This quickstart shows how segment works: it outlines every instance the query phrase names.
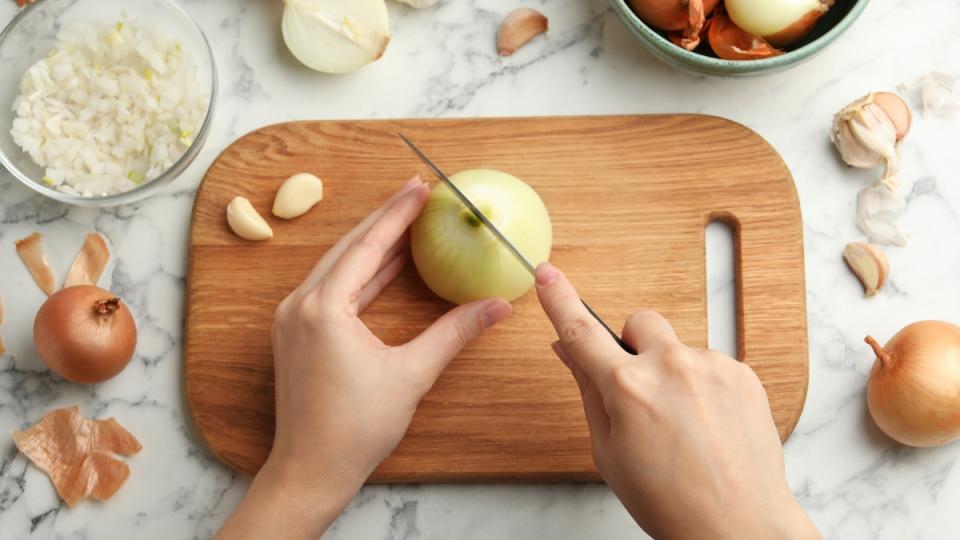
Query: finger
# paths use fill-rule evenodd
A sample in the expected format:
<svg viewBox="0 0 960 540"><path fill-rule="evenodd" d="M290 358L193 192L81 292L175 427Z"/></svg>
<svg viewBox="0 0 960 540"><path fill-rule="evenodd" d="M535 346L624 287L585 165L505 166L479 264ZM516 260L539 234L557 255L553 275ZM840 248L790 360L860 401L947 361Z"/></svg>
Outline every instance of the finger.
<svg viewBox="0 0 960 540"><path fill-rule="evenodd" d="M324 276L343 254L354 242L357 238L363 234L391 207L402 197L411 190L423 184L418 174L409 180L382 205L363 220L353 229L337 241L320 259L299 287L296 292L302 294L314 289Z"/></svg>
<svg viewBox="0 0 960 540"><path fill-rule="evenodd" d="M570 370L577 384L581 394L583 407L589 430L594 444L599 444L608 437L610 429L610 419L607 413L601 394L584 370L576 364L558 341L550 345L557 356Z"/></svg>
<svg viewBox="0 0 960 540"><path fill-rule="evenodd" d="M362 313L399 274L405 266L408 260L408 256L407 252L403 251L394 255L363 288L358 300L358 313Z"/></svg>
<svg viewBox="0 0 960 540"><path fill-rule="evenodd" d="M420 335L402 347L406 356L413 362L421 364L425 385L428 389L449 363L466 345L479 336L487 329L510 315L512 311L511 305L503 299L492 299L473 302L456 307L438 319Z"/></svg>
<svg viewBox="0 0 960 540"><path fill-rule="evenodd" d="M410 234L408 228L402 235L385 254L377 271L378 273L398 255L398 254L406 252L410 244Z"/></svg>
<svg viewBox="0 0 960 540"><path fill-rule="evenodd" d="M622 336L625 342L641 354L645 351L659 350L668 345L681 344L673 328L665 318L653 310L645 309L633 313L625 324Z"/></svg>
<svg viewBox="0 0 960 540"><path fill-rule="evenodd" d="M603 327L589 312L583 304L573 286L561 271L548 263L543 263L537 268L536 279L538 295L542 306L553 325L563 347L574 361L596 381L605 380L605 376L614 366L627 361L626 354Z"/></svg>
<svg viewBox="0 0 960 540"><path fill-rule="evenodd" d="M346 297L354 297L373 278L389 250L404 234L423 209L430 192L424 184L411 190L386 211L340 258L333 266L327 275L326 283L336 295Z"/></svg>

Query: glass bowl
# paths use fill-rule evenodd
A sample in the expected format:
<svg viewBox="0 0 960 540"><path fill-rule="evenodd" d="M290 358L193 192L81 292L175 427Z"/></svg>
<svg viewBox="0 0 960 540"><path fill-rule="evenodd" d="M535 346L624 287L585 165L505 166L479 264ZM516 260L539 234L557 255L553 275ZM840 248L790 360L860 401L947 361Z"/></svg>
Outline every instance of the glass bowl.
<svg viewBox="0 0 960 540"><path fill-rule="evenodd" d="M215 61L211 48L202 30L184 10L169 0L38 0L20 11L0 33L0 112L0 162L12 175L29 188L45 196L63 203L80 206L101 207L131 203L149 196L181 174L197 156L206 139L213 115L218 85ZM200 128L190 146L174 164L160 175L126 192L103 196L83 197L63 192L42 183L43 171L14 141L10 133L15 115L12 105L18 93L21 77L35 62L45 57L54 46L57 33L64 23L76 19L99 22L115 22L125 18L131 20L143 20L158 24L169 38L178 40L189 54L189 61L196 66L201 88L208 90L207 110Z"/></svg>

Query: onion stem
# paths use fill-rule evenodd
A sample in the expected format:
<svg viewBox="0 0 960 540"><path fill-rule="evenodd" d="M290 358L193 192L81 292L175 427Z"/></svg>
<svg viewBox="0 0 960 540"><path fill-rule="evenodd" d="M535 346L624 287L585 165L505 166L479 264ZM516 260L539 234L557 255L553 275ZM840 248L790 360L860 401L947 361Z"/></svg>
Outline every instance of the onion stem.
<svg viewBox="0 0 960 540"><path fill-rule="evenodd" d="M891 367L893 361L891 356L873 337L868 335L865 339L865 342L873 349L883 368L887 368Z"/></svg>
<svg viewBox="0 0 960 540"><path fill-rule="evenodd" d="M95 312L101 315L108 315L114 313L119 307L120 299L116 297L113 298L98 300L94 303L94 308Z"/></svg>

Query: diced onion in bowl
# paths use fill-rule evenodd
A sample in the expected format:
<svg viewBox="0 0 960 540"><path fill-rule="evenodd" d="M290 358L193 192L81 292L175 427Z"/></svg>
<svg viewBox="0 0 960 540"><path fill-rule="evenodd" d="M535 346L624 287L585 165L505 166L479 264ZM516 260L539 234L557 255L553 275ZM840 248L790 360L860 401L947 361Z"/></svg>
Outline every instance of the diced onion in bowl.
<svg viewBox="0 0 960 540"><path fill-rule="evenodd" d="M64 26L59 33L56 46L47 56L28 69L20 81L20 93L12 105L16 114L11 131L14 141L39 165L45 168L43 183L70 194L89 197L121 193L156 178L175 163L191 144L206 115L209 97L201 87L196 68L179 42L171 39L157 26L149 23L125 20L112 24L75 21Z"/></svg>

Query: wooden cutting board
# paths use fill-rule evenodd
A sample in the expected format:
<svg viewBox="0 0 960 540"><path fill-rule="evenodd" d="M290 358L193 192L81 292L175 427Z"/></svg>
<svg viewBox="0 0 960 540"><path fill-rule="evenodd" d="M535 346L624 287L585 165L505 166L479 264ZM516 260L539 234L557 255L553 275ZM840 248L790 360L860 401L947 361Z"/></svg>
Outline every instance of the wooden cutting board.
<svg viewBox="0 0 960 540"><path fill-rule="evenodd" d="M554 224L553 262L566 271L586 300L617 329L635 308L650 307L664 313L688 346L706 347L705 226L714 219L731 223L736 239L739 357L755 369L766 388L781 438L787 438L801 414L807 389L808 363L801 214L793 180L782 159L761 137L743 126L719 118L693 115L373 121L315 121L268 126L246 135L227 148L210 167L196 197L191 232L185 355L186 397L197 429L215 455L233 468L255 473L268 455L273 433L274 405L270 327L275 305L305 277L317 258L415 172L435 180L395 134L402 130L449 173L469 168L498 168L524 179L543 197ZM405 439L369 480L376 482L519 481L598 480L592 463L588 435L575 382L548 347L555 335L533 292L516 301L514 315L461 353L422 402ZM236 194L247 197L267 217L277 188L290 174L312 171L325 180L325 198L312 212L291 222L270 218L276 238L264 243L243 242L228 231L225 206ZM409 340L451 306L433 296L410 266L362 317L387 344Z"/></svg>

